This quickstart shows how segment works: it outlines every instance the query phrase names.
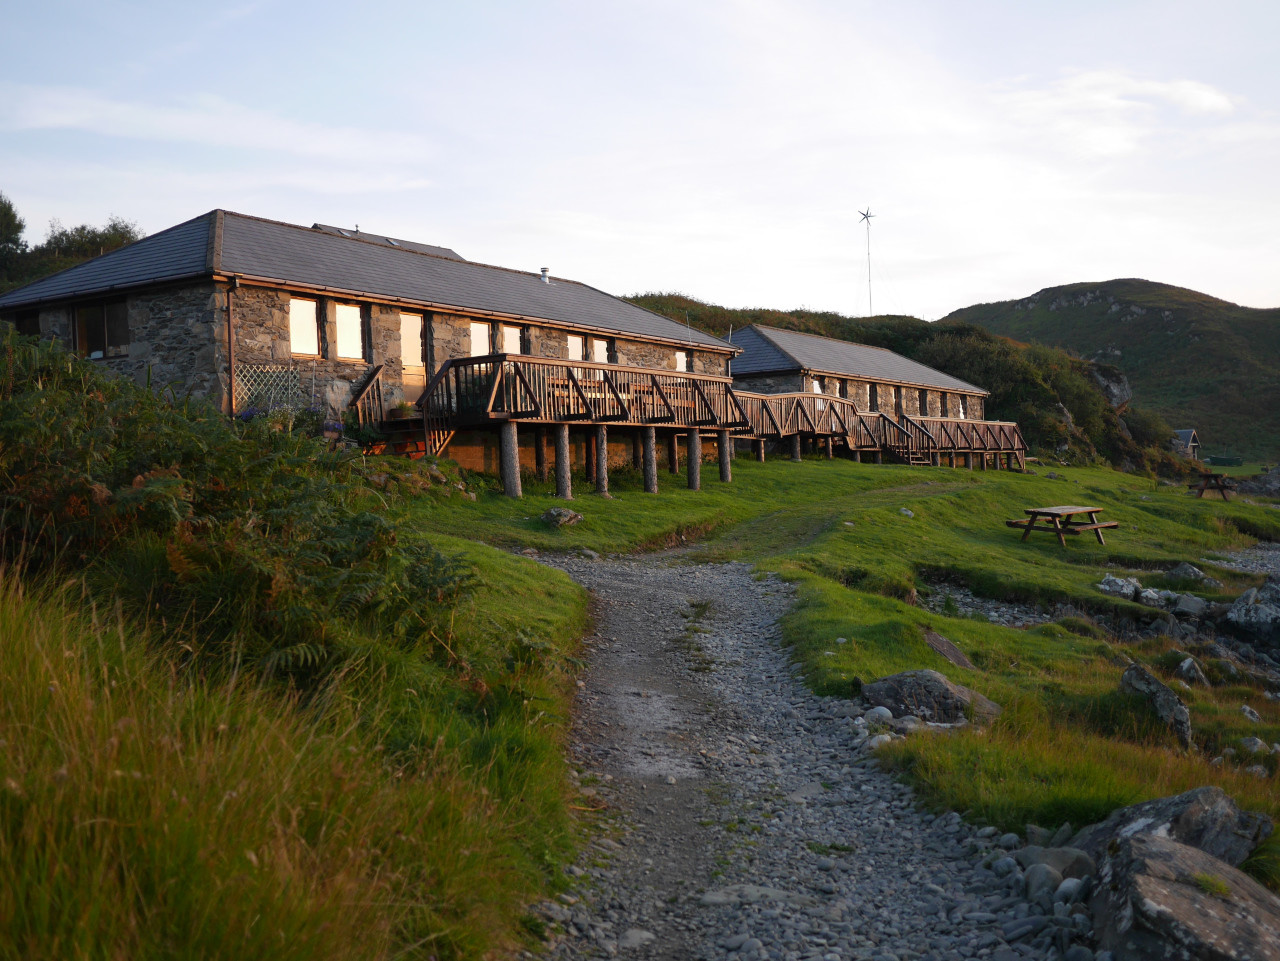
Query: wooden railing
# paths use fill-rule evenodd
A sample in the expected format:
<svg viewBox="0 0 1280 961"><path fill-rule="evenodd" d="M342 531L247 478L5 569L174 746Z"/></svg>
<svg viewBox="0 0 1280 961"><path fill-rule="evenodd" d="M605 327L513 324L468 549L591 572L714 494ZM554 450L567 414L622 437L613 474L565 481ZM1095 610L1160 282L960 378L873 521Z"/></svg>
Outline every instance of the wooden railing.
<svg viewBox="0 0 1280 961"><path fill-rule="evenodd" d="M735 395L730 377L501 354L450 360L436 374L419 401L428 437L443 438L459 428L512 419L551 423L575 422L700 427L738 431L749 429L750 419Z"/></svg>
<svg viewBox="0 0 1280 961"><path fill-rule="evenodd" d="M510 420L544 423L579 422L729 430L742 436L783 438L797 434L841 438L852 450L889 452L908 462L948 452L1026 451L1017 424L934 417L892 416L883 412L862 412L851 399L811 393L765 394L734 391L730 377L503 354L447 361L431 380L419 401L429 450L439 454L457 430Z"/></svg>
<svg viewBox="0 0 1280 961"><path fill-rule="evenodd" d="M377 365L371 372L367 380L350 402L349 407L356 411L358 424L362 427L380 425L386 416L382 380L384 365Z"/></svg>

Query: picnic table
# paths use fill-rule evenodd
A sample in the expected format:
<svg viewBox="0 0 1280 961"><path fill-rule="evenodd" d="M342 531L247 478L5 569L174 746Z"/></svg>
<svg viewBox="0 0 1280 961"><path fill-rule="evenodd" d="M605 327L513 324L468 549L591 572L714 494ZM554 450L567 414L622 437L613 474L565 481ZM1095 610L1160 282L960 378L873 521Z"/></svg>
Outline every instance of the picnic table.
<svg viewBox="0 0 1280 961"><path fill-rule="evenodd" d="M1101 530L1120 526L1116 521L1100 521L1096 518L1103 508L1084 506L1055 506L1025 509L1028 518L1006 521L1007 526L1024 529L1021 540L1026 541L1032 531L1043 531L1055 534L1062 546L1066 546L1065 534L1077 535L1085 531L1093 531L1099 543L1106 545ZM1083 515L1088 520L1076 520Z"/></svg>
<svg viewBox="0 0 1280 961"><path fill-rule="evenodd" d="M1226 475L1212 472L1204 472L1197 481L1188 484L1189 490L1195 491L1197 498L1202 498L1207 490L1215 490L1221 493L1224 501L1229 500L1230 492L1235 490L1235 482Z"/></svg>

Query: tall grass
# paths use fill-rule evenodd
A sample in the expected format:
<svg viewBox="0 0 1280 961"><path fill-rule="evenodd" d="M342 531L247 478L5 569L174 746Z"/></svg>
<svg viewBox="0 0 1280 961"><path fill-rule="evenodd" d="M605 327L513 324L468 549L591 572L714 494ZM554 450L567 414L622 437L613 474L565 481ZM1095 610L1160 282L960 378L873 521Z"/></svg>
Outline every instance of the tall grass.
<svg viewBox="0 0 1280 961"><path fill-rule="evenodd" d="M146 648L118 618L90 615L80 595L26 592L8 576L0 584L0 809L0 918L4 918L0 955L7 957L75 957L288 959L477 956L501 940L531 890L511 880L513 845L500 829L512 819L483 787L459 775L458 760L444 747L392 758L368 732L380 727L334 685L305 713L292 698L240 678L206 685Z"/></svg>

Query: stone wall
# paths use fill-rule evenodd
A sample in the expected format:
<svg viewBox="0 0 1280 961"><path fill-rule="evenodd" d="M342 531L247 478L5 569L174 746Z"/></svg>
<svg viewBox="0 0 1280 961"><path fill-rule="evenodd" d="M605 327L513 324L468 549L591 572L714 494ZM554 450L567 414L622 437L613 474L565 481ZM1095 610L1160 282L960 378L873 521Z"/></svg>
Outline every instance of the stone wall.
<svg viewBox="0 0 1280 961"><path fill-rule="evenodd" d="M801 373L797 371L792 373L767 375L734 375L733 384L736 389L748 392L765 394L790 393L802 391L805 386Z"/></svg>

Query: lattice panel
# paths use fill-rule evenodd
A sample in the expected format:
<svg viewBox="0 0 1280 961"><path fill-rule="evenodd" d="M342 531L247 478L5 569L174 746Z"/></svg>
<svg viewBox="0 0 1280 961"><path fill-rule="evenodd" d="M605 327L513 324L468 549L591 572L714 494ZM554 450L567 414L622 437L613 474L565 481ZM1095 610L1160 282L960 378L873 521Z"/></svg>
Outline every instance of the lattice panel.
<svg viewBox="0 0 1280 961"><path fill-rule="evenodd" d="M237 413L251 408L258 411L284 409L297 411L307 407L307 399L302 390L299 370L295 367L280 365L264 365L236 364L235 371Z"/></svg>

